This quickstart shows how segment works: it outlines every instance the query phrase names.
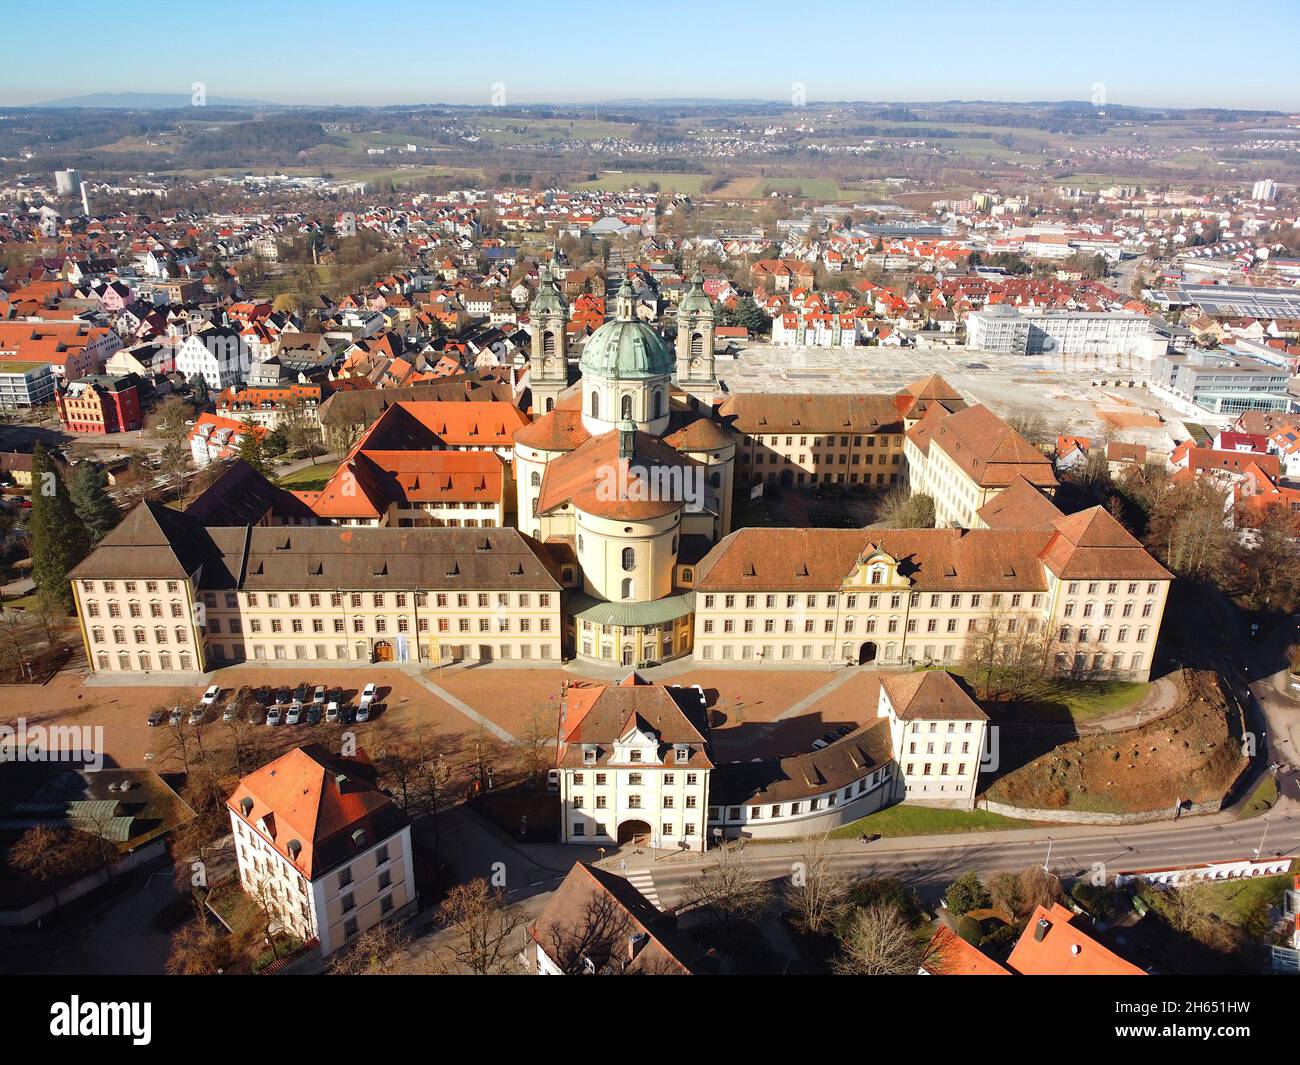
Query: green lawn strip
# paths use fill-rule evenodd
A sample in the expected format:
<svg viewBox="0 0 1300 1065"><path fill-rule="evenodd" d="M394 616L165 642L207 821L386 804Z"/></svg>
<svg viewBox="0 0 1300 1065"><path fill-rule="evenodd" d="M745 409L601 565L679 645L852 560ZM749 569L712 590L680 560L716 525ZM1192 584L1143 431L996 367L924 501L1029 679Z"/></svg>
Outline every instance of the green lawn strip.
<svg viewBox="0 0 1300 1065"><path fill-rule="evenodd" d="M831 838L854 838L863 833L892 837L958 833L1032 827L1033 822L1015 819L982 810L962 810L924 807L901 804L884 809L833 830L830 834Z"/></svg>
<svg viewBox="0 0 1300 1065"><path fill-rule="evenodd" d="M1275 777L1270 773L1259 783L1239 813L1239 819L1246 819L1258 816L1266 812L1274 805L1278 797L1277 783Z"/></svg>

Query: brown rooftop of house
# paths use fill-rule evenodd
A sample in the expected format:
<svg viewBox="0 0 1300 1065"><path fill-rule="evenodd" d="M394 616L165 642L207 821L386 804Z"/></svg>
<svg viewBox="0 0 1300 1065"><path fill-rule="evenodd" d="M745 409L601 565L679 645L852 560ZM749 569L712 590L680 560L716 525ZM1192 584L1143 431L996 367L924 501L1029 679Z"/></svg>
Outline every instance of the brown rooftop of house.
<svg viewBox="0 0 1300 1065"><path fill-rule="evenodd" d="M1036 485L1055 486L1057 482L1050 460L1030 442L984 405L977 405L940 417L933 406L925 418L908 432L918 447L922 438L928 438L928 444L940 447L971 480L983 487L1006 486L1018 475Z"/></svg>
<svg viewBox="0 0 1300 1065"><path fill-rule="evenodd" d="M710 782L710 802L714 805L737 805L784 802L822 794L846 786L892 762L890 729L888 719L883 717L862 725L842 738L818 750L787 757L745 762L724 763L714 770Z"/></svg>
<svg viewBox="0 0 1300 1065"><path fill-rule="evenodd" d="M675 919L657 910L626 878L584 862L576 862L528 931L531 938L565 974L689 975L703 952L677 933Z"/></svg>
<svg viewBox="0 0 1300 1065"><path fill-rule="evenodd" d="M940 669L905 674L882 674L881 683L899 719L949 720L987 720L987 715L951 675Z"/></svg>
<svg viewBox="0 0 1300 1065"><path fill-rule="evenodd" d="M695 689L651 684L634 672L618 684L572 683L565 690L561 728L562 741L557 752L557 766L607 765L612 761L612 745L634 728L653 734L659 741L663 765L691 768L711 768L708 750L708 726L701 698ZM691 746L690 758L683 762L676 761L675 744ZM596 763L584 762L583 745L597 745Z"/></svg>
<svg viewBox="0 0 1300 1065"><path fill-rule="evenodd" d="M1021 476L1017 475L1006 488L999 492L975 513L987 527L995 529L1029 529L1046 527L1061 516L1061 512L1048 498Z"/></svg>
<svg viewBox="0 0 1300 1065"><path fill-rule="evenodd" d="M648 520L675 512L685 505L687 479L701 463L645 432L619 430L592 437L576 449L548 463L543 476L537 509L543 514L568 502L582 512L615 520Z"/></svg>
<svg viewBox="0 0 1300 1065"><path fill-rule="evenodd" d="M891 394L828 395L755 393L733 393L719 406L719 414L734 429L750 436L788 432L813 433L859 433L902 432L902 419Z"/></svg>

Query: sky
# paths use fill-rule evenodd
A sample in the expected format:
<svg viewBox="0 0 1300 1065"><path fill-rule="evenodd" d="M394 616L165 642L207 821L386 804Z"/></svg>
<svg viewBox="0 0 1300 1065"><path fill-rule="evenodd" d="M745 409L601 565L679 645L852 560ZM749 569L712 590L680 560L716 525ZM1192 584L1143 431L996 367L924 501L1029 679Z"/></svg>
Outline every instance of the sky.
<svg viewBox="0 0 1300 1065"><path fill-rule="evenodd" d="M214 4L148 4L133 0L63 0L55 31L31 5L16 6L6 21L12 46L0 71L0 105L20 105L97 92L184 93L201 81L209 96L302 104L493 103L587 103L632 98L715 98L789 100L802 84L806 100L934 101L951 99L1092 100L1100 90L1109 104L1300 110L1300 85L1291 54L1300 35L1300 4L1293 0L1257 0L1245 10L1206 0L1063 3L1058 0L927 0L923 3L873 0L771 0L632 3L398 0L367 4L349 0L229 0ZM52 47L22 46L23 24L27 21Z"/></svg>

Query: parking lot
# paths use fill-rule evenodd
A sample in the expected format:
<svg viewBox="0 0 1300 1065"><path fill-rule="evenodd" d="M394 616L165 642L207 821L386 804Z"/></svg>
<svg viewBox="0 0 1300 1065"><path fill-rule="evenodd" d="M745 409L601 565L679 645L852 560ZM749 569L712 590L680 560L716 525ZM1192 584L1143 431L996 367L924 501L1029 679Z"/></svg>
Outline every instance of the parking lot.
<svg viewBox="0 0 1300 1065"><path fill-rule="evenodd" d="M1125 366L1098 367L1055 356L1019 356L985 353L961 347L918 347L788 348L754 343L742 349L734 359L719 358L716 371L728 390L737 392L892 393L931 374L940 374L963 395L1006 417L1026 408L1042 415L1049 427L1068 426L1081 435L1117 427L1103 415L1116 409L1144 415L1173 427L1181 439L1184 435L1177 427L1182 415L1142 386L1152 376L1149 362L1131 358ZM1122 431L1122 439L1154 444L1165 430L1149 426Z"/></svg>
<svg viewBox="0 0 1300 1065"><path fill-rule="evenodd" d="M355 734L362 746L376 747L398 738L418 738L447 759L457 758L480 730L479 716L493 728L489 740L500 748L508 737L525 740L539 729L549 738L555 734L564 684L585 678L558 668L517 669L492 666L430 670L419 678L397 668L374 666L352 669L295 669L242 666L220 670L211 677L222 690L200 725L204 745L233 746L237 734L256 727L259 748L268 758L294 745L316 741L335 748L344 730ZM688 668L664 682L704 687L711 707L715 756L721 760L796 753L832 725L869 720L875 713L873 692L848 683L818 696L840 673L818 669L754 671ZM169 718L176 707L185 723L204 695L205 684L175 685L154 682L119 686L86 685L83 672L67 670L43 686L10 686L4 692L5 721L22 716L28 725L71 725L100 728L106 766L149 767L162 771L176 768L177 748ZM265 689L268 705L276 692L288 691L283 717L299 684L310 702L317 684L325 686L328 699L338 688L338 701L356 706L367 683L376 685L373 715L365 722L320 721L249 726L247 712L236 723L222 720L239 688ZM165 722L151 728L148 718L157 713Z"/></svg>

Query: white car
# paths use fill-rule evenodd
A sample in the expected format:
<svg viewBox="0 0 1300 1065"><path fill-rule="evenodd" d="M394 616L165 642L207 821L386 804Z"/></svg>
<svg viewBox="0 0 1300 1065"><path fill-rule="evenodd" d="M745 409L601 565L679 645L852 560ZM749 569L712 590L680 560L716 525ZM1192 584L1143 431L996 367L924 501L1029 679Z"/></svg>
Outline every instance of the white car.
<svg viewBox="0 0 1300 1065"><path fill-rule="evenodd" d="M269 726L277 726L281 724L282 718L282 713L281 708L277 705L270 708L267 713L266 718L266 724Z"/></svg>
<svg viewBox="0 0 1300 1065"><path fill-rule="evenodd" d="M363 711L368 712L377 695L377 686L373 683L368 683L364 688L361 694L358 707L359 711Z"/></svg>
<svg viewBox="0 0 1300 1065"><path fill-rule="evenodd" d="M178 726L182 723L184 716L183 709L179 706L174 706L171 711L169 717L169 724L173 726Z"/></svg>
<svg viewBox="0 0 1300 1065"><path fill-rule="evenodd" d="M219 685L213 685L207 688L201 700L201 705L206 707L214 705L217 701L220 695L221 689Z"/></svg>
<svg viewBox="0 0 1300 1065"><path fill-rule="evenodd" d="M294 725L301 723L303 709L302 704L296 700L291 703L285 716L285 724Z"/></svg>
<svg viewBox="0 0 1300 1065"><path fill-rule="evenodd" d="M312 702L315 705L323 707L326 701L326 689L324 685L317 685L314 690Z"/></svg>
<svg viewBox="0 0 1300 1065"><path fill-rule="evenodd" d="M207 706L203 704L194 707L190 713L188 719L189 725L197 725L202 723L206 715Z"/></svg>
<svg viewBox="0 0 1300 1065"><path fill-rule="evenodd" d="M325 720L330 723L337 723L340 719L340 704L336 701L332 701L327 704L325 715Z"/></svg>

